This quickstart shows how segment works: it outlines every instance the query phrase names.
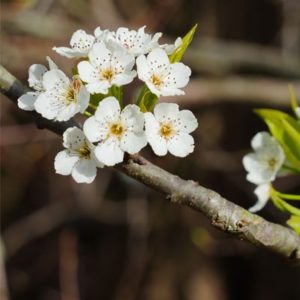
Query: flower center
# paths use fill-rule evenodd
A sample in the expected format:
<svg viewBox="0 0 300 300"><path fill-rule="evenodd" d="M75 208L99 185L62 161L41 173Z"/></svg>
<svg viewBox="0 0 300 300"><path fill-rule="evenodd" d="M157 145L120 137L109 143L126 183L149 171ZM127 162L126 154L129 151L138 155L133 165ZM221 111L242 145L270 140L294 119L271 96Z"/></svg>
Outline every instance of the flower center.
<svg viewBox="0 0 300 300"><path fill-rule="evenodd" d="M80 157L83 158L90 159L91 153L90 149L86 143L85 145L80 148L76 150L79 154Z"/></svg>
<svg viewBox="0 0 300 300"><path fill-rule="evenodd" d="M75 98L75 92L71 86L70 86L67 91L65 97L65 101L68 105L75 101L76 101Z"/></svg>
<svg viewBox="0 0 300 300"><path fill-rule="evenodd" d="M108 80L110 83L113 78L115 74L113 70L111 69L106 69L101 71L101 75L102 79L107 80Z"/></svg>
<svg viewBox="0 0 300 300"><path fill-rule="evenodd" d="M268 160L268 164L271 169L275 169L274 168L277 162L276 158L271 158Z"/></svg>
<svg viewBox="0 0 300 300"><path fill-rule="evenodd" d="M172 124L161 124L160 130L160 134L163 138L167 139L173 136L174 134L174 130L172 126L170 125Z"/></svg>
<svg viewBox="0 0 300 300"><path fill-rule="evenodd" d="M152 82L154 86L159 87L161 86L163 82L161 78L158 76L154 74L151 76L151 82Z"/></svg>
<svg viewBox="0 0 300 300"><path fill-rule="evenodd" d="M82 85L82 83L78 76L74 76L73 79L68 88L65 95L65 101L67 104L68 105L72 103L72 102L76 102L76 96L79 92Z"/></svg>
<svg viewBox="0 0 300 300"><path fill-rule="evenodd" d="M111 135L113 135L119 138L120 137L122 136L125 130L123 126L121 125L123 124L118 123L114 123L110 126L109 130Z"/></svg>

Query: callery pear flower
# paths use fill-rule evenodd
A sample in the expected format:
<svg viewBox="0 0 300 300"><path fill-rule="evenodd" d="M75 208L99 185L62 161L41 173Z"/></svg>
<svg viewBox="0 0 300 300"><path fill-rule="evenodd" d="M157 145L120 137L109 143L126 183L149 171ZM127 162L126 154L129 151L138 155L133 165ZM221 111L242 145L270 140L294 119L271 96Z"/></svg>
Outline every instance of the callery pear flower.
<svg viewBox="0 0 300 300"><path fill-rule="evenodd" d="M53 50L57 52L59 54L68 58L76 58L87 57L90 50L93 45L95 38L93 35L88 34L83 30L76 30L78 31L74 32L71 38L70 43L71 48L65 47L54 47Z"/></svg>
<svg viewBox="0 0 300 300"><path fill-rule="evenodd" d="M91 117L85 121L83 128L85 134L89 141L93 143L98 143L94 152L97 159L108 166L112 166L123 161L124 153L134 154L140 151L147 144L145 135L143 130L144 124L144 117L138 106L134 105L127 105L121 113L119 102L113 97L107 97L100 102L94 116Z"/></svg>
<svg viewBox="0 0 300 300"><path fill-rule="evenodd" d="M253 206L249 208L249 211L254 213L260 210L265 206L268 201L270 197L271 191L271 187L270 183L266 183L258 185L254 191L255 195L257 196L258 200Z"/></svg>
<svg viewBox="0 0 300 300"><path fill-rule="evenodd" d="M125 85L133 81L133 80L136 75L136 71L132 70L135 62L134 56L121 49L116 51L112 51L107 48L104 42L94 44L88 56L90 61L83 61L78 64L78 71L80 78L86 83L87 90L91 93L101 93L106 94L109 88L114 85L119 86Z"/></svg>
<svg viewBox="0 0 300 300"><path fill-rule="evenodd" d="M161 48L169 55L171 55L180 45L181 47L182 42L182 38L178 37L175 41L175 43L173 44L166 44L160 45L160 49Z"/></svg>
<svg viewBox="0 0 300 300"><path fill-rule="evenodd" d="M253 183L258 185L272 182L275 178L285 159L284 152L279 144L275 138L271 136L268 132L258 132L253 138L251 142L251 146L255 152L245 155L243 159L243 163L244 167L248 173L247 176L247 180Z"/></svg>
<svg viewBox="0 0 300 300"><path fill-rule="evenodd" d="M97 171L97 167L104 167L95 157L93 151L95 146L90 143L85 137L83 133L79 128L75 127L70 127L64 132L63 137L63 146L67 149L58 153L55 158L54 166L57 173L63 175L71 175L76 182L81 183L91 183L95 179Z"/></svg>
<svg viewBox="0 0 300 300"><path fill-rule="evenodd" d="M41 93L45 91L43 84L43 75L49 70L44 65L38 64L34 64L32 65L31 65L28 71L29 76L28 80L29 86L35 91L32 91L28 92L20 97L19 96L18 103L18 107L24 110L30 111L34 110L34 104L37 98ZM49 68L50 70L58 68L56 64L49 58L51 57L46 57L48 61Z"/></svg>
<svg viewBox="0 0 300 300"><path fill-rule="evenodd" d="M191 73L191 69L182 63L176 63L170 64L168 56L166 52L163 49L157 48L148 53L147 59L143 54L137 58L137 70L139 79L145 82L152 93L158 96L165 96L182 95L185 93L180 89L186 86L189 80Z"/></svg>
<svg viewBox="0 0 300 300"><path fill-rule="evenodd" d="M40 94L34 104L35 110L47 119L61 121L67 121L77 113L79 112L83 113L87 108L89 101L89 94L78 76L74 76L71 81L60 69L54 69L45 73L43 77L43 86L46 91Z"/></svg>
<svg viewBox="0 0 300 300"><path fill-rule="evenodd" d="M167 103L160 103L155 106L153 114L148 112L144 114L145 118L145 129L147 140L151 146L155 154L162 156L166 155L168 151L175 156L180 157L184 157L193 152L194 148L194 138L189 134L197 128L198 124L197 120L191 111L187 110L181 110L180 112L177 104Z"/></svg>
<svg viewBox="0 0 300 300"><path fill-rule="evenodd" d="M118 28L116 32L111 35L108 40L109 44L116 48L122 48L127 51L127 52L136 56L147 53L153 49L159 47L158 41L162 34L163 33L156 33L153 37L149 34L145 33L145 25L136 31L134 30L130 30L127 28L122 27Z"/></svg>

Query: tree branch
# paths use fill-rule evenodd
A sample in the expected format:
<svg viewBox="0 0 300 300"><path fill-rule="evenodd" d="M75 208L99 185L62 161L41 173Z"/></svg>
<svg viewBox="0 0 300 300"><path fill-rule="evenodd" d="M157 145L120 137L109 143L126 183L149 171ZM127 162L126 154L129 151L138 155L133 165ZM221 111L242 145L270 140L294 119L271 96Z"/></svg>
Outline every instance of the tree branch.
<svg viewBox="0 0 300 300"><path fill-rule="evenodd" d="M283 226L269 222L259 216L255 215L222 197L214 191L204 188L194 181L188 180L184 180L152 164L139 155L131 156L131 157L117 167L118 170L160 192L167 194L167 198L172 202L188 206L206 215L214 226L223 231L228 232L240 238L248 241L256 245L262 246L291 259L299 264L300 260L300 237L292 230ZM1 91L16 104L19 96L26 92L26 90L21 83L10 74L7 70L0 66L0 83ZM37 123L38 128L46 128L60 135L67 127L77 125L74 120L64 123L55 122L41 118L36 112L29 113Z"/></svg>

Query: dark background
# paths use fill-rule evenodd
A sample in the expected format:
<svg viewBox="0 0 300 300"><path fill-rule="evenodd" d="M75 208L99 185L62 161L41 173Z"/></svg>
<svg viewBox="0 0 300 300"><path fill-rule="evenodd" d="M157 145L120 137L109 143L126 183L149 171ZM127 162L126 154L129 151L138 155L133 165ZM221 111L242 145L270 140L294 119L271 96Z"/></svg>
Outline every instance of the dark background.
<svg viewBox="0 0 300 300"><path fill-rule="evenodd" d="M62 148L61 139L50 132L37 130L31 120L2 96L1 105L1 198L2 244L1 257L5 262L10 300L81 300L108 299L182 300L299 299L300 270L288 261L270 252L251 245L214 229L202 215L184 207L169 204L162 195L153 191L109 168L100 170L94 183L90 185L78 185L70 177L56 176L53 166L54 157ZM50 56L69 74L74 61L60 57L50 49L54 46L68 45L72 33L80 28L92 33L96 26L113 30L121 26L136 28L147 24L147 32L163 32L165 41L172 42L178 36L184 35L195 23L199 24L195 39L184 60L193 70L193 77L186 91L186 96L167 99L195 111L200 126L194 134L196 142L195 152L183 160L169 156L161 158L155 157L149 148L143 150L142 154L158 165L184 178L197 180L203 185L213 189L237 204L247 208L257 201L252 193L254 186L246 181L241 159L248 152L251 138L258 131L266 130L265 126L251 110L256 107L278 108L289 111L288 83L293 83L300 99L300 0L203 0L199 1L169 0L162 1L132 0L63 0L1 1L1 62L26 84L28 67L34 63L45 63L45 55ZM285 224L288 216L280 212L269 203L259 214L273 222ZM300 192L299 177L278 179L276 186L284 192ZM132 100L137 90L129 87L126 100Z"/></svg>

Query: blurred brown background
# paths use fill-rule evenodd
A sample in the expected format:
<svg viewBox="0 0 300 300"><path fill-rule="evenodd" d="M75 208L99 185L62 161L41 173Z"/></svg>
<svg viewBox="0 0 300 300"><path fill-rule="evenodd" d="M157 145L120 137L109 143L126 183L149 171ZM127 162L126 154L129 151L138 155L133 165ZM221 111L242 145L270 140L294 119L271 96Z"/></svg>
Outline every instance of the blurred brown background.
<svg viewBox="0 0 300 300"><path fill-rule="evenodd" d="M300 270L280 257L213 229L205 217L187 208L171 205L159 194L109 168L100 171L95 182L90 185L75 184L71 178L54 174L53 161L55 154L62 149L60 138L49 132L37 130L24 113L2 96L1 103L1 198L2 244L1 258L5 260L7 280L10 300L92 300L96 299L149 300L181 300L300 299ZM148 148L141 153L155 163L185 178L197 180L203 185L217 191L232 201L248 209L256 200L252 192L255 187L246 181L240 158L249 151L250 138L258 131L265 130L265 126L250 110L255 107L271 107L289 111L288 83L293 83L300 100L300 0L164 0L88 0L16 0L1 2L1 62L26 84L28 67L34 63L45 63L45 55L50 56L69 74L74 61L58 56L50 49L54 46L68 45L72 32L80 28L92 33L96 25L113 30L121 26L136 28L147 24L147 32L163 31L165 41L171 42L188 31L195 23L199 23L197 35L183 61L193 68L193 77L186 91L186 96L168 99L193 110L197 115L199 127L195 133L196 151L185 160L172 157L157 158ZM299 177L278 179L277 185L283 191L300 193ZM271 221L284 224L288 217L269 204L260 214ZM135 88L127 89L127 100L131 100L136 93ZM2 267L2 294L5 286Z"/></svg>

